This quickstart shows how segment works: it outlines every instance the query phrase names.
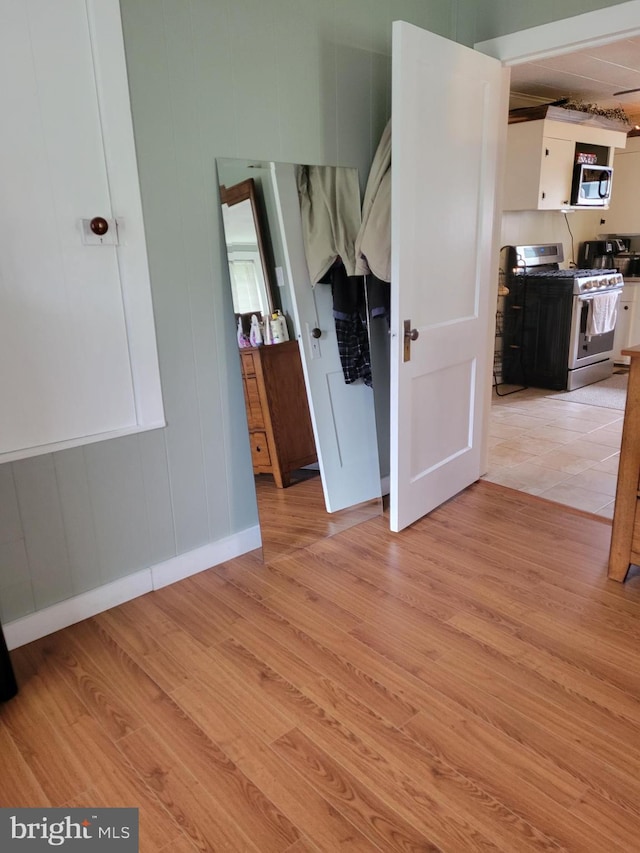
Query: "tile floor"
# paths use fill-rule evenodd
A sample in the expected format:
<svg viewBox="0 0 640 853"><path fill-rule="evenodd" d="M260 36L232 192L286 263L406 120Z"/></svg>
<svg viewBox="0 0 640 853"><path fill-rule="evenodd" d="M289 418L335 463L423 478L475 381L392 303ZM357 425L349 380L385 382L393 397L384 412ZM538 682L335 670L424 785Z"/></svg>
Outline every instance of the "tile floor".
<svg viewBox="0 0 640 853"><path fill-rule="evenodd" d="M489 469L484 479L610 518L613 514L622 426L624 411L592 406L554 399L554 392L543 389L530 389L498 398L494 388L490 432Z"/></svg>

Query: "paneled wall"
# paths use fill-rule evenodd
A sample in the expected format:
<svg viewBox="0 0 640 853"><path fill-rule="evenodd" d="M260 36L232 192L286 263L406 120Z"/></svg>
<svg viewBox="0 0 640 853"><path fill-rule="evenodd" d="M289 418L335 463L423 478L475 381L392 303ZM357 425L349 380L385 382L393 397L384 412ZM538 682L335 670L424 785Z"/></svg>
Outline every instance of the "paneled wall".
<svg viewBox="0 0 640 853"><path fill-rule="evenodd" d="M391 22L398 17L453 37L455 3L443 0L122 0L121 5L152 285L167 428L0 466L0 619L7 622L257 524L257 514L227 271L223 261L215 157L238 157L358 166L364 182L378 138L390 113L390 60Z"/></svg>

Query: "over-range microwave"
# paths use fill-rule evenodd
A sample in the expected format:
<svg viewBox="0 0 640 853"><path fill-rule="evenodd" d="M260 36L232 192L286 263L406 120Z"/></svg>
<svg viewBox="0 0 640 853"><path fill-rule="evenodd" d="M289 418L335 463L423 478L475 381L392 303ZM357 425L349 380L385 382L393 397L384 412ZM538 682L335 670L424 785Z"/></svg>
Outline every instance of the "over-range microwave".
<svg viewBox="0 0 640 853"><path fill-rule="evenodd" d="M613 167L583 164L576 164L573 178L571 202L571 206L581 206L602 207L608 205L611 197Z"/></svg>

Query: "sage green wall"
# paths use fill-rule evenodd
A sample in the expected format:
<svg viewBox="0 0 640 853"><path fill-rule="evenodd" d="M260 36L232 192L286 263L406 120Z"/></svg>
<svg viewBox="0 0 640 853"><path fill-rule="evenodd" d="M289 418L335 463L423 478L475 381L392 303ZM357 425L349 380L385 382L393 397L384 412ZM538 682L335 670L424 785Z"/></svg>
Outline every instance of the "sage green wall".
<svg viewBox="0 0 640 853"><path fill-rule="evenodd" d="M455 0L121 0L124 34L150 266L167 428L0 466L0 619L9 621L258 523L227 270L223 255L214 158L235 157L356 166L365 175L390 110L390 53L392 20L401 18L455 38Z"/></svg>

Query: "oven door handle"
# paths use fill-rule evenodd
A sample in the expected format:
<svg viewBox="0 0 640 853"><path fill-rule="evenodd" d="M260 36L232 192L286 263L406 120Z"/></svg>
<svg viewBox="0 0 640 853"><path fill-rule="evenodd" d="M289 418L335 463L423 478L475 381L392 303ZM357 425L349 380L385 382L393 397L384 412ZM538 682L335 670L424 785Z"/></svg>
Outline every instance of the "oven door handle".
<svg viewBox="0 0 640 853"><path fill-rule="evenodd" d="M597 297L606 293L611 293L611 290L604 290L586 294L579 294L577 298L581 302L587 302L592 300ZM621 288L613 291L619 295L621 294L622 290Z"/></svg>

